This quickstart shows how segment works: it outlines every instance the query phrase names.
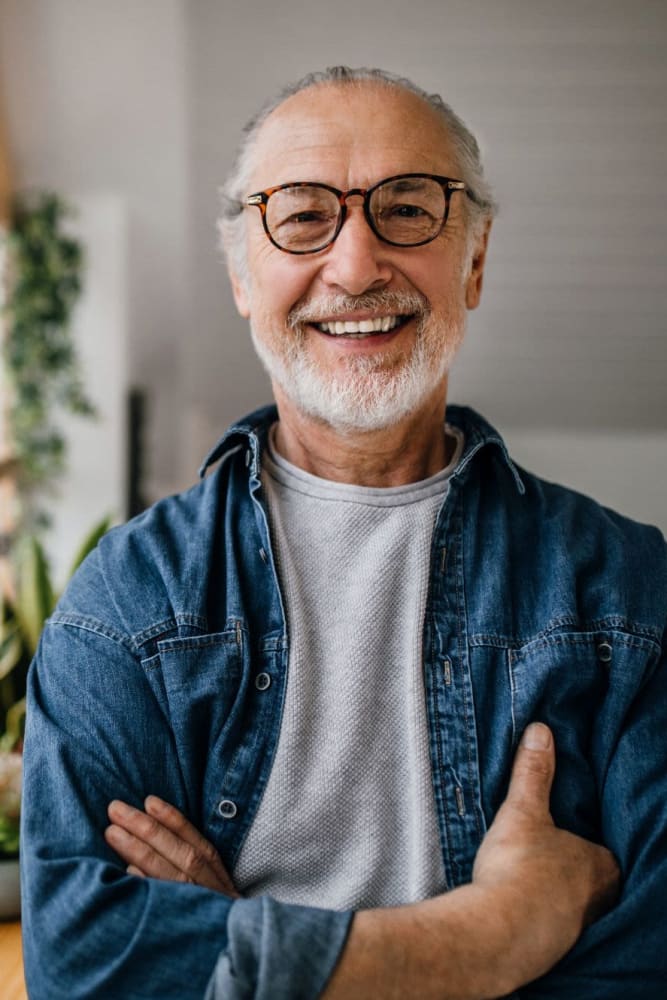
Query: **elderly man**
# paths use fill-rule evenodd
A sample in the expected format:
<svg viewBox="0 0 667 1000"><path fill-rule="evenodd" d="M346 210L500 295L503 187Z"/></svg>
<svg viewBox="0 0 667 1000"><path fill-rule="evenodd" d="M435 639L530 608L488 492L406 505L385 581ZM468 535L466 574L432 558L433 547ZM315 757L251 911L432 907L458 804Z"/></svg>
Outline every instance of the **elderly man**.
<svg viewBox="0 0 667 1000"><path fill-rule="evenodd" d="M27 979L35 998L256 997L496 997L521 988L521 997L654 998L665 996L667 859L667 677L664 651L667 563L662 536L515 467L499 435L475 412L446 405L448 371L464 335L466 311L479 305L493 204L472 135L444 102L387 73L338 69L302 80L251 122L227 193L223 232L235 298L272 381L277 407L259 411L232 427L204 464L216 468L194 490L163 502L105 538L76 577L44 632L32 673L27 739L23 867ZM616 901L616 867L607 848L618 858L623 884Z"/></svg>

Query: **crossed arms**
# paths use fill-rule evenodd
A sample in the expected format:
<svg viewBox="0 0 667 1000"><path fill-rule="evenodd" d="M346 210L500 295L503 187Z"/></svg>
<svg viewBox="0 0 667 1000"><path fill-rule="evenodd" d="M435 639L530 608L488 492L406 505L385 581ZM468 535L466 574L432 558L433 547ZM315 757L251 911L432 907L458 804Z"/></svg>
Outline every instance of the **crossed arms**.
<svg viewBox="0 0 667 1000"><path fill-rule="evenodd" d="M257 977L253 992L227 992L227 996L277 997L274 979L282 970L296 982L303 979L303 958L313 952L313 934L318 925L332 957L330 964L316 960L310 981L317 988L283 996L312 996L327 988L330 997L362 995L370 976L374 995L390 997L410 982L413 996L497 996L539 975L571 946L585 923L609 901L605 891L613 881L605 856L551 825L547 806L552 761L542 782L519 776L519 793L501 808L481 848L471 884L412 907L360 912L353 916L310 911L265 899L234 899L224 887L165 880L161 871L146 879L126 874L127 862L144 871L142 857L124 857L104 839L104 817L113 796L139 806L148 791L174 803L183 814L197 818L161 706L151 693L144 673L137 671L135 655L107 630L92 631L87 619L73 616L46 628L32 676L26 748L22 851L26 972L30 995L40 1000L184 998L202 997L219 956L230 955ZM666 975L664 895L667 890L667 803L660 791L665 781L664 735L667 724L667 671L657 664L628 708L601 791L605 839L621 863L623 887L618 904L589 927L567 958L541 982L521 989L522 998L580 996L590 1000L656 1000L663 996Z"/></svg>
<svg viewBox="0 0 667 1000"><path fill-rule="evenodd" d="M619 870L608 850L555 827L549 813L549 794L555 770L554 742L548 729L540 724L530 727L516 757L509 793L478 852L471 883L428 901L401 907L361 911L355 915L343 953L323 994L324 1000L352 1000L372 995L383 1000L416 995L424 1000L476 1000L503 996L546 972L574 943L584 927L611 906L617 893ZM115 799L110 805L106 840L126 863L128 874L202 885L231 897L239 897L215 848L173 807L154 796L148 796L143 812ZM212 987L216 1000L223 997Z"/></svg>

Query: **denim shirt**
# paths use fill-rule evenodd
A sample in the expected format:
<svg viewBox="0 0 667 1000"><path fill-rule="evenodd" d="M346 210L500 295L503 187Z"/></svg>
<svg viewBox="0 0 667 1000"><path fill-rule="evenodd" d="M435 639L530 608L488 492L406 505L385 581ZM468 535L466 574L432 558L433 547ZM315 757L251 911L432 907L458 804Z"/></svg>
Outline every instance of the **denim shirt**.
<svg viewBox="0 0 667 1000"><path fill-rule="evenodd" d="M289 637L273 558L260 477L260 459L276 409L267 407L233 426L204 463L216 468L191 490L158 503L131 523L111 531L79 570L45 628L30 675L22 839L23 928L27 985L33 1000L89 998L313 998L323 990L345 942L352 915L262 899L234 900L196 885L130 877L103 839L108 802L119 797L139 807L150 792L175 804L209 838L232 870L262 798L276 752L286 685ZM519 991L522 998L663 998L667 993L667 682L664 642L667 601L667 552L661 533L615 514L581 495L538 479L514 466L499 435L472 410L449 406L446 419L464 430L466 445L434 528L423 656L433 787L448 888L469 882L478 847L506 792L513 754L526 723L539 719L552 726L558 753L551 811L557 824L609 847L620 862L624 885L617 907L585 931L576 946L548 975Z"/></svg>

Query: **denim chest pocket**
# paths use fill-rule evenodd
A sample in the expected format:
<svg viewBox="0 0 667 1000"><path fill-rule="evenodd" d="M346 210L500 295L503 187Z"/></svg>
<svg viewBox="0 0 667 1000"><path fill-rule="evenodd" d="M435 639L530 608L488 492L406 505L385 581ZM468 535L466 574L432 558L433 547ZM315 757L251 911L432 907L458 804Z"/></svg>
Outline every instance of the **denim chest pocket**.
<svg viewBox="0 0 667 1000"><path fill-rule="evenodd" d="M154 689L159 688L162 702L171 726L182 771L192 789L202 788L208 763L214 758L219 768L231 752L232 738L231 734L241 710L244 686L244 647L242 630L236 628L219 633L163 640L157 643L158 653L144 664Z"/></svg>
<svg viewBox="0 0 667 1000"><path fill-rule="evenodd" d="M525 727L532 721L543 721L552 728L556 744L557 764L551 802L552 814L557 824L594 839L600 835L599 798L607 764L625 713L645 671L651 650L650 645L625 634L609 632L605 633L572 633L540 638L517 649L508 650L509 675L511 694L513 744L517 744Z"/></svg>
<svg viewBox="0 0 667 1000"><path fill-rule="evenodd" d="M606 658L611 645L592 635L571 635L540 639L508 652L512 710L513 744L517 743L527 723L538 719L563 730L563 736L569 743L576 738L582 739L590 724L590 714L604 697L608 682Z"/></svg>

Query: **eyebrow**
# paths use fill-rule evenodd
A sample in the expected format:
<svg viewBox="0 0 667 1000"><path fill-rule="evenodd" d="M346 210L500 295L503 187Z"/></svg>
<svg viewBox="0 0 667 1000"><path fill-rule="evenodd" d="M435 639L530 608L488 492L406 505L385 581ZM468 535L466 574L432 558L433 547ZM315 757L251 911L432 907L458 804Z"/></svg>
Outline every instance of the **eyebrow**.
<svg viewBox="0 0 667 1000"><path fill-rule="evenodd" d="M398 193L414 191L422 189L427 178L402 178L389 183L386 185Z"/></svg>
<svg viewBox="0 0 667 1000"><path fill-rule="evenodd" d="M324 190L318 182L306 182L303 184L299 184L289 185L279 191L282 196L291 197L298 196L300 192L313 188L316 190Z"/></svg>

